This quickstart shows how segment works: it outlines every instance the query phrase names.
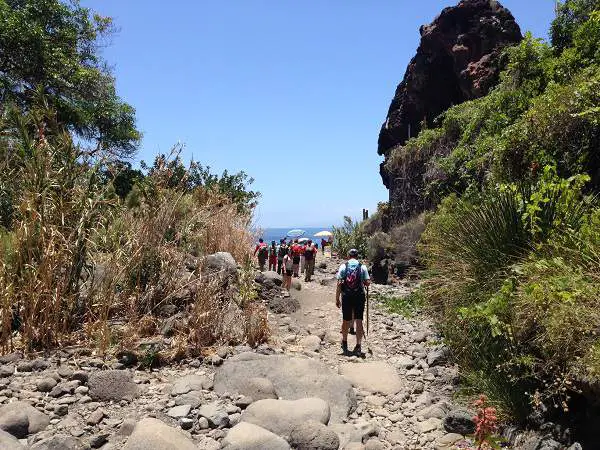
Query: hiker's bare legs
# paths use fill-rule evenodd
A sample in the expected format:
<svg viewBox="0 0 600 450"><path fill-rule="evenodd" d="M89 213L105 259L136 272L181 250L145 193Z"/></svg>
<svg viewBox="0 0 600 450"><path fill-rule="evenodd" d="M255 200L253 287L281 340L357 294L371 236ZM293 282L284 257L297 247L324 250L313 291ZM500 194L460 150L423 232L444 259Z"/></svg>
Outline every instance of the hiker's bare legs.
<svg viewBox="0 0 600 450"><path fill-rule="evenodd" d="M364 335L363 322L363 320L354 319L354 323L356 334L356 342L359 347L361 344L362 339Z"/></svg>
<svg viewBox="0 0 600 450"><path fill-rule="evenodd" d="M342 337L342 341L347 342L348 337L348 333L350 326L351 321L343 321L342 324L341 331Z"/></svg>

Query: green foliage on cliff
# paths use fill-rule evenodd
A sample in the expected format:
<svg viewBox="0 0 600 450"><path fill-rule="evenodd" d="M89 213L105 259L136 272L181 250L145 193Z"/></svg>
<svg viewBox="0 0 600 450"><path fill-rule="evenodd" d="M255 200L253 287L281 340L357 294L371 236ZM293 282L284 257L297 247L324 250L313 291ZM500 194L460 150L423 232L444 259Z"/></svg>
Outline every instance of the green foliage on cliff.
<svg viewBox="0 0 600 450"><path fill-rule="evenodd" d="M419 246L421 259L427 266L429 276L422 291L466 377L477 391L485 391L510 413L522 420L543 402L552 412L569 411L575 398L581 399L582 389L600 385L600 283L599 207L595 197L600 189L600 1L572 0L562 4L551 31L551 45L527 35L521 44L505 50L506 63L497 86L487 96L449 108L438 120L438 128L425 130L400 148L395 148L387 163L391 173L421 168L420 192L425 204L439 204L427 225Z"/></svg>

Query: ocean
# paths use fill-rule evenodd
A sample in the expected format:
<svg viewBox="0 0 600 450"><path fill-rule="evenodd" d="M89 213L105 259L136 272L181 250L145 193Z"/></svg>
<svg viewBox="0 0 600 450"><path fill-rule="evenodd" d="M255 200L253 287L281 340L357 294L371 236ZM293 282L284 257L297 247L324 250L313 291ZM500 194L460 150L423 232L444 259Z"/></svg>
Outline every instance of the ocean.
<svg viewBox="0 0 600 450"><path fill-rule="evenodd" d="M274 239L278 244L280 239L286 237L287 232L293 229L298 229L290 226L290 228L268 228L262 229L258 236L263 238L265 242L269 243ZM302 236L304 237L312 239L320 244L320 238L315 238L314 235L319 232L324 230L331 231L331 227L307 227L303 228L298 228L307 232Z"/></svg>

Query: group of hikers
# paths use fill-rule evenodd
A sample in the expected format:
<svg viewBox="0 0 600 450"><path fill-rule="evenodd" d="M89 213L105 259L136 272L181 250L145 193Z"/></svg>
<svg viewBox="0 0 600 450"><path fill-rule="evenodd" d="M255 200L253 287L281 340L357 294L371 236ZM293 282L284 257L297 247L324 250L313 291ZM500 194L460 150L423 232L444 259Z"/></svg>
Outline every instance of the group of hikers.
<svg viewBox="0 0 600 450"><path fill-rule="evenodd" d="M359 252L355 249L351 249L348 253L348 260L340 265L336 275L337 283L335 298L335 306L342 311L341 344L343 355L364 357L361 346L364 333L363 320L368 297L368 291L370 283L370 276L367 267L358 260ZM260 270L263 271L267 260L269 265L269 270L276 270L278 274L283 274L283 287L290 291L292 277L299 277L299 273L305 272L305 281L309 281L314 272L314 267L318 246L310 240L302 244L296 239L289 245L283 238L277 246L274 240L269 247L261 238L255 249L254 254L258 256ZM356 334L356 344L351 352L348 346L348 334Z"/></svg>
<svg viewBox="0 0 600 450"><path fill-rule="evenodd" d="M264 271L268 261L268 271L274 271L283 276L283 287L290 291L292 277L299 277L301 273L305 275L305 282L310 282L314 272L315 262L318 249L318 244L309 239L305 242L300 243L298 239L294 239L289 245L286 239L281 239L278 245L274 240L268 246L261 237L253 253L257 256L260 271Z"/></svg>

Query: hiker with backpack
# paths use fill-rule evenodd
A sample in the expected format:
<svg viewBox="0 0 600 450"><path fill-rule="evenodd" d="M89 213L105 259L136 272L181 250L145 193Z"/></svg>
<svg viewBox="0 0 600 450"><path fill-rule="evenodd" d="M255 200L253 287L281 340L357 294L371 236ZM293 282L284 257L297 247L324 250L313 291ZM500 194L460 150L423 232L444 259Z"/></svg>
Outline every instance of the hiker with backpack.
<svg viewBox="0 0 600 450"><path fill-rule="evenodd" d="M358 250L352 249L348 252L349 260L341 265L337 274L336 307L342 309L343 320L341 329L342 337L342 341L341 345L344 356L363 356L361 348L361 342L364 334L363 325L363 318L366 300L365 288L369 289L370 279L367 267L358 261ZM353 320L355 321L356 341L356 345L351 353L348 349L348 344L347 339L350 326Z"/></svg>
<svg viewBox="0 0 600 450"><path fill-rule="evenodd" d="M311 277L314 273L315 261L317 250L313 244L311 239L309 240L304 250L305 268L305 282L311 282Z"/></svg>
<svg viewBox="0 0 600 450"><path fill-rule="evenodd" d="M287 244L285 239L281 239L277 251L277 273L281 275L282 273L283 275L283 260L284 258L288 253L289 248Z"/></svg>
<svg viewBox="0 0 600 450"><path fill-rule="evenodd" d="M300 255L301 257L302 248L300 244L298 243L298 239L295 239L293 244L291 247L292 256L293 262L293 275L295 278L299 277Z"/></svg>
<svg viewBox="0 0 600 450"><path fill-rule="evenodd" d="M256 246L254 251L254 255L257 256L258 261L259 265L259 269L261 272L264 271L269 252L267 245L261 237L259 242Z"/></svg>
<svg viewBox="0 0 600 450"><path fill-rule="evenodd" d="M268 270L270 271L274 271L276 270L278 254L277 248L275 240L272 240L268 253Z"/></svg>

